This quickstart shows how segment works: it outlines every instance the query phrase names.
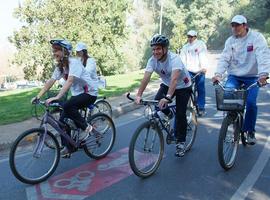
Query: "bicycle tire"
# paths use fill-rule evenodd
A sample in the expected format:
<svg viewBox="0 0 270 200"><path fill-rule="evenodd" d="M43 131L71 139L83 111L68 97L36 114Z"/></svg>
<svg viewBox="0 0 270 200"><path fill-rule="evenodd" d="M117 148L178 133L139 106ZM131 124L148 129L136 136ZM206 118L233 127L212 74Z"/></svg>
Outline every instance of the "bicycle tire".
<svg viewBox="0 0 270 200"><path fill-rule="evenodd" d="M52 150L55 150L55 156L52 164L49 168L47 172L39 177L35 178L26 177L26 176L22 174L25 170L22 172L19 171L18 167L21 167L22 163L17 167L16 163L17 161L16 153L17 147L20 151L22 148L30 148L30 144L35 140L34 136L31 136L32 133L39 133L41 136L44 132L44 129L40 128L33 128L35 129L30 129L24 132L16 139L11 148L9 158L9 162L11 170L15 177L19 180L24 183L31 184L35 184L40 183L44 181L52 175L56 169L58 165L60 157L60 152L59 145L57 140L53 134L49 132L47 132L46 139L51 139L55 144L55 148ZM28 168L31 172L30 172L32 176L37 170L41 170L40 168L44 168L44 164L38 169ZM38 158L36 159L42 158L40 157L42 156L38 157L34 153L32 157L31 155L31 159ZM27 163L26 158L24 158L23 163L23 164ZM23 155L18 154L18 159L20 159ZM22 142L23 147L19 147L20 142ZM46 157L45 161L48 163L48 159ZM44 151L44 146L46 146L45 144L43 147L43 153ZM25 142L22 140L26 138ZM27 153L29 153L28 150Z"/></svg>
<svg viewBox="0 0 270 200"><path fill-rule="evenodd" d="M88 116L89 118L95 114L99 113L103 113L108 115L108 116L112 118L112 108L108 101L107 101L103 99L99 100L94 103L94 109L92 109L89 113L90 116Z"/></svg>
<svg viewBox="0 0 270 200"><path fill-rule="evenodd" d="M107 115L103 113L98 113L90 117L88 123L93 126L93 132L92 130L93 135L92 135L85 141L84 148L85 153L90 157L95 159L99 159L103 158L112 150L115 140L116 136L116 132L114 123L112 119ZM105 133L111 133L111 137L107 146L105 146L105 150L102 150L98 153L96 153L92 147L96 147L96 145L98 149L95 150L101 149L101 145L105 143L104 138ZM102 120L102 123L106 122L105 127L98 126L98 122L97 121L98 119Z"/></svg>
<svg viewBox="0 0 270 200"><path fill-rule="evenodd" d="M163 135L161 131L157 126L158 126L156 122L151 121L147 121L147 122L142 123L136 130L133 136L129 145L129 160L130 166L135 175L139 176L137 177L145 178L149 177L155 173L159 166L163 157L164 151L164 140ZM146 135L149 135L149 131L150 127L153 130L154 136L152 136L152 141L157 136L159 140L158 143L160 147L158 153L156 162L154 162L153 166L148 169L150 170L144 171L142 170L144 169L140 169L137 163L136 164L137 158L141 156L143 158L142 154L146 151L146 147L144 146L143 150L144 152L143 153L135 151L135 146L137 141L142 134L144 129L147 129L148 134ZM148 136L143 140L147 142ZM153 161L150 159L144 159L147 161ZM144 166L144 168L148 168L148 166Z"/></svg>
<svg viewBox="0 0 270 200"><path fill-rule="evenodd" d="M186 152L190 150L194 143L197 133L197 127L198 125L196 112L192 107L188 107L187 109L191 114L191 119L187 118L187 132L186 143L186 148L185 150ZM191 140L187 140L189 137L190 139Z"/></svg>
<svg viewBox="0 0 270 200"><path fill-rule="evenodd" d="M239 124L238 119L233 120L227 115L223 120L221 128L219 133L218 146L218 159L220 164L223 169L227 170L231 169L234 165L236 159L238 147L239 139L240 128ZM224 150L224 141L228 142L229 143L233 143L233 151L228 159L225 159ZM231 138L231 141L229 140L230 138L229 136L227 136L228 133L228 129L231 124L232 126L233 134L233 142ZM229 138L227 138L228 141L226 141L226 136Z"/></svg>

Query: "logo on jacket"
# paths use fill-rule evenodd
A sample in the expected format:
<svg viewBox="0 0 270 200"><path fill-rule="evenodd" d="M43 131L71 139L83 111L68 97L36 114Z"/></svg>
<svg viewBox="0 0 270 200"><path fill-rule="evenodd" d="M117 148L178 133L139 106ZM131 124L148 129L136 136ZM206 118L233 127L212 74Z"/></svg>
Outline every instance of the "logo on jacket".
<svg viewBox="0 0 270 200"><path fill-rule="evenodd" d="M183 80L185 84L188 84L189 82L188 76L187 78L186 76Z"/></svg>
<svg viewBox="0 0 270 200"><path fill-rule="evenodd" d="M247 52L249 52L253 51L253 44L248 44L247 48Z"/></svg>
<svg viewBox="0 0 270 200"><path fill-rule="evenodd" d="M161 69L161 74L165 75L166 74L164 70L165 69Z"/></svg>

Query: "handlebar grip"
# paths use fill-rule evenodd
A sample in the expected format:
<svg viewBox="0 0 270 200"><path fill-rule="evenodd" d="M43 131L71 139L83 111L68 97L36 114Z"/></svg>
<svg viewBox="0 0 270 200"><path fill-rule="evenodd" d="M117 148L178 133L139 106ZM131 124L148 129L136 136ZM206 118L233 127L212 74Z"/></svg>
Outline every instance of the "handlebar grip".
<svg viewBox="0 0 270 200"><path fill-rule="evenodd" d="M126 96L129 100L134 101L136 100L134 98L130 97L130 93L129 94L128 92Z"/></svg>

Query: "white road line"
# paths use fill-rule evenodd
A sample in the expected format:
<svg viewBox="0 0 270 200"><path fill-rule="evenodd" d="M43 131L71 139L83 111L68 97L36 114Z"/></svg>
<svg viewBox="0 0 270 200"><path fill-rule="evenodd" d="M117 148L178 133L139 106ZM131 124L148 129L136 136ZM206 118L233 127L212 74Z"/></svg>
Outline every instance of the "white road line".
<svg viewBox="0 0 270 200"><path fill-rule="evenodd" d="M267 140L261 153L255 164L252 169L248 175L242 183L238 189L234 194L231 199L232 200L242 200L244 199L248 196L249 192L252 188L261 174L270 157L270 136L268 136Z"/></svg>

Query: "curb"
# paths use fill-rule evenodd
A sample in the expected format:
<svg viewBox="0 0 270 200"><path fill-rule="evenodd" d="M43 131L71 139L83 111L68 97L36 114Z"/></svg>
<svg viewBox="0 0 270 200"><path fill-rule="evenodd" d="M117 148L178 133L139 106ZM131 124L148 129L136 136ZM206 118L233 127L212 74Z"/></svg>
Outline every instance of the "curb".
<svg viewBox="0 0 270 200"><path fill-rule="evenodd" d="M117 118L121 116L122 115L137 109L141 108L141 105L138 105L133 102L127 102L117 107L113 108L112 114L113 118ZM9 150L11 147L16 138L14 140L8 141L3 141L3 143L0 143L0 152L2 151ZM153 98L154 96L154 94L153 93L149 93L145 95L144 94L144 98Z"/></svg>
<svg viewBox="0 0 270 200"><path fill-rule="evenodd" d="M141 105L137 105L136 103L132 102L128 102L126 103L121 105L121 106L115 108L115 110L114 108L112 113L113 118L116 118L122 115L137 109L141 108ZM149 93L146 95L144 95L144 99L154 98L155 94L156 93Z"/></svg>

